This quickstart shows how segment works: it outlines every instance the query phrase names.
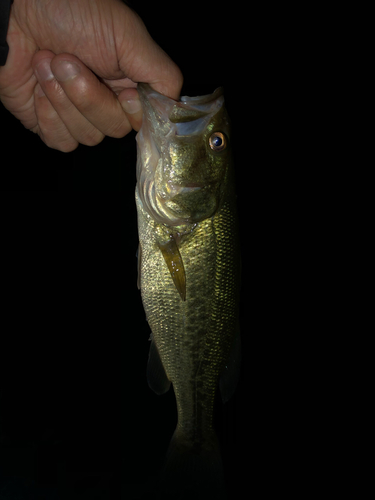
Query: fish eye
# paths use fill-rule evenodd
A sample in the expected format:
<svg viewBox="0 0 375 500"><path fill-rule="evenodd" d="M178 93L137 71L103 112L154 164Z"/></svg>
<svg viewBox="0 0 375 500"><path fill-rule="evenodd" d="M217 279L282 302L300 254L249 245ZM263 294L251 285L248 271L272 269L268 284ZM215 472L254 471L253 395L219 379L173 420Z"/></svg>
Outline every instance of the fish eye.
<svg viewBox="0 0 375 500"><path fill-rule="evenodd" d="M223 133L219 132L215 132L210 136L209 141L210 148L214 151L220 152L221 151L225 149L227 145L227 141L225 136Z"/></svg>

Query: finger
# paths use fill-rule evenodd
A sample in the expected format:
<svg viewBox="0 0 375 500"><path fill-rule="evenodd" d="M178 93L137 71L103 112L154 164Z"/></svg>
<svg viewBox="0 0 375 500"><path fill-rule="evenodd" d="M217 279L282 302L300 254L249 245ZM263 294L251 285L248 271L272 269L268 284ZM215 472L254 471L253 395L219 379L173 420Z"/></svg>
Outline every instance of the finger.
<svg viewBox="0 0 375 500"><path fill-rule="evenodd" d="M59 54L51 61L51 69L54 75L61 86L65 94L78 111L83 116L104 135L120 138L126 135L131 130L131 126L117 98L116 94L105 85L76 57L70 54ZM68 103L64 101L61 105L61 110L60 117L63 112L65 117L64 122L69 117L64 113L64 108L69 108Z"/></svg>
<svg viewBox="0 0 375 500"><path fill-rule="evenodd" d="M177 100L180 98L180 94L183 83L183 77L182 73L178 67L160 47L158 47L162 53L159 56L162 61L160 67L152 66L156 70L160 69L160 72L151 73L151 74L147 82L154 89L158 92L171 98Z"/></svg>
<svg viewBox="0 0 375 500"><path fill-rule="evenodd" d="M90 146L100 143L104 139L104 134L100 131L85 117L79 111L66 94L64 90L55 77L51 68L51 63L55 56L51 51L44 50L36 54L33 59L33 64L34 70L41 87L61 121L74 139L80 143ZM49 142L54 141L52 135L50 138L46 137Z"/></svg>
<svg viewBox="0 0 375 500"><path fill-rule="evenodd" d="M142 108L138 92L135 88L124 89L118 96L118 99L122 107L125 112L130 124L134 130L139 131L142 124Z"/></svg>
<svg viewBox="0 0 375 500"><path fill-rule="evenodd" d="M48 99L39 83L37 83L35 87L34 96L34 107L38 125L32 130L37 132L45 144L51 148L64 152L70 152L77 148L79 144L72 136Z"/></svg>

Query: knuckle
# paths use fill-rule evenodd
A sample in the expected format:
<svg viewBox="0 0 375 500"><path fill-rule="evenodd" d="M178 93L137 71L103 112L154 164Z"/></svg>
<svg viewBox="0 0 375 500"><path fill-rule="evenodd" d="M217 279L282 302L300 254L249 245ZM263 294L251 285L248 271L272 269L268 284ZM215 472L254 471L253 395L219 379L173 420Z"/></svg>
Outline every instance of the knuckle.
<svg viewBox="0 0 375 500"><path fill-rule="evenodd" d="M83 135L79 138L79 142L84 145L87 146L95 146L102 142L105 136L104 134L99 131L99 130L95 129L95 130L88 131Z"/></svg>
<svg viewBox="0 0 375 500"><path fill-rule="evenodd" d="M128 134L132 129L131 125L127 121L123 120L120 122L116 122L109 125L107 135L114 138L121 138Z"/></svg>
<svg viewBox="0 0 375 500"><path fill-rule="evenodd" d="M55 105L59 105L64 104L64 103L66 99L66 95L64 90L56 79L47 81L43 82L43 86L46 94L48 95L49 99L52 99L55 104Z"/></svg>
<svg viewBox="0 0 375 500"><path fill-rule="evenodd" d="M62 140L56 140L55 138L49 139L51 138L42 138L45 143L49 148L54 149L55 149L64 153L68 153L73 151L78 147L79 143L73 138Z"/></svg>
<svg viewBox="0 0 375 500"><path fill-rule="evenodd" d="M50 132L39 125L39 128L37 132L41 139L46 145L47 147L66 153L74 151L78 147L79 143L69 134L63 134L55 133L51 134Z"/></svg>
<svg viewBox="0 0 375 500"><path fill-rule="evenodd" d="M77 141L73 139L73 140L61 143L55 148L64 153L68 153L74 151L79 145L78 141Z"/></svg>

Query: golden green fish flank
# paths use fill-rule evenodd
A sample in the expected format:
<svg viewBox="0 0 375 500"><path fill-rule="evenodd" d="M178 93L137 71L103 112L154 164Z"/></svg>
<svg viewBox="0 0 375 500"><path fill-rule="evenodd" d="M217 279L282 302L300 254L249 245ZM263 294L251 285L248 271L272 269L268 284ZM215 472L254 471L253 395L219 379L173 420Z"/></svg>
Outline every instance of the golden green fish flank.
<svg viewBox="0 0 375 500"><path fill-rule="evenodd" d="M214 198L220 198L215 212L204 219L181 225L170 225L157 222L143 206L137 185L136 196L141 261L139 270L142 299L152 335L168 378L172 383L176 398L178 414L177 435L198 448L212 445L213 434L213 408L219 377L225 366L238 324L239 263L240 264L233 168L229 144L224 154L214 154L209 150L208 138L212 131L225 129L229 137L228 119L221 110L211 121L202 135L200 143L196 138L179 149L174 143L168 149L174 151L173 161L180 166L178 178L187 179L189 183L206 181L208 212L212 210ZM173 279L161 246L171 239L176 242L183 265L185 278L185 297L178 289L179 285ZM187 208L200 217L204 207L192 207ZM205 201L199 196L195 196L200 206ZM194 196L190 196L188 204L194 203ZM223 169L221 178L217 171L218 167ZM201 153L204 147L206 157Z"/></svg>

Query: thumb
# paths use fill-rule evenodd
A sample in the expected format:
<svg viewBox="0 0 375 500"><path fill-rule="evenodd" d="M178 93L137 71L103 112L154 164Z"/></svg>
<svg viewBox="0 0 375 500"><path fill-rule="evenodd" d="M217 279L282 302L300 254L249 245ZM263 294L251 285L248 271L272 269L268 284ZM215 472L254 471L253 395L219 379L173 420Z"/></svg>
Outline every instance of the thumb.
<svg viewBox="0 0 375 500"><path fill-rule="evenodd" d="M139 16L127 6L123 5L128 11L126 15L127 26L124 30L124 19L119 20L120 26L115 27L115 33L122 33L122 37L118 44L118 58L120 68L128 78L137 83L141 82L148 83L155 90L171 98L175 99L179 98L183 82L183 77L179 68L157 43L153 40L143 22Z"/></svg>

